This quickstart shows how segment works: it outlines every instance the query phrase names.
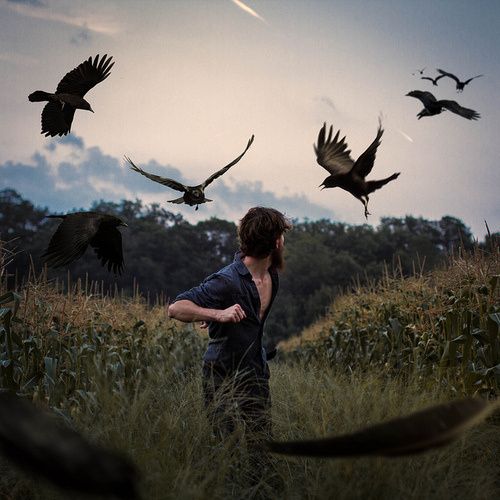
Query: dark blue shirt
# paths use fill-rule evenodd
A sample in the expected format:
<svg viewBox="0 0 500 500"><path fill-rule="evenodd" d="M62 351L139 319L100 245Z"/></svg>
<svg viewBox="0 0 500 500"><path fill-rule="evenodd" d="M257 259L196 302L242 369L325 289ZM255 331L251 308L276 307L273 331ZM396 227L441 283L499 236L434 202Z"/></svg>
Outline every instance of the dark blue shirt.
<svg viewBox="0 0 500 500"><path fill-rule="evenodd" d="M237 253L232 263L206 278L200 285L178 295L174 302L180 300L189 300L201 307L213 309L225 309L235 304L239 304L244 310L246 317L238 323L230 323L210 322L208 328L210 338L208 347L203 358L204 363L209 364L222 371L229 372L240 370L253 369L258 375L264 375L268 373L265 352L262 341L264 325L278 290L279 280L277 271L273 268L269 269L272 282L272 293L270 303L262 319L259 318L260 304L260 297L256 286L249 271L242 261L242 253Z"/></svg>

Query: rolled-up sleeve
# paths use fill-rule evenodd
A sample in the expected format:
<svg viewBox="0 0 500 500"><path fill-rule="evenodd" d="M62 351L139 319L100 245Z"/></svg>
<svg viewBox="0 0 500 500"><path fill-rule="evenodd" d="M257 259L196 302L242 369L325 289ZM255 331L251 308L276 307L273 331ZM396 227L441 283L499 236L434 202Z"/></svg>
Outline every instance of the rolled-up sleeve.
<svg viewBox="0 0 500 500"><path fill-rule="evenodd" d="M189 300L201 307L213 309L222 309L228 307L226 304L228 295L230 297L228 283L220 274L213 274L208 277L198 286L192 288L180 294L175 298L174 302L181 300Z"/></svg>

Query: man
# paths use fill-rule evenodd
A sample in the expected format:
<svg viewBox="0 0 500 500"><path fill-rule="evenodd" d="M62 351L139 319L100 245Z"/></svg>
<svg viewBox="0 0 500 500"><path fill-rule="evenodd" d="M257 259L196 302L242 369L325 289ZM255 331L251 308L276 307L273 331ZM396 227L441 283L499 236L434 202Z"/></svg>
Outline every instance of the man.
<svg viewBox="0 0 500 500"><path fill-rule="evenodd" d="M238 229L240 252L236 254L233 263L206 278L200 285L178 295L168 310L169 316L184 322L202 321L208 327L210 340L203 359L203 386L206 406L210 410L216 432L223 436L233 431L237 422L241 420L250 432L249 436L270 432L271 423L270 418L269 372L262 340L264 325L278 290L279 280L277 271L283 269L284 233L291 228L291 224L283 214L272 208L254 207L241 219ZM240 419L231 414L236 407Z"/></svg>

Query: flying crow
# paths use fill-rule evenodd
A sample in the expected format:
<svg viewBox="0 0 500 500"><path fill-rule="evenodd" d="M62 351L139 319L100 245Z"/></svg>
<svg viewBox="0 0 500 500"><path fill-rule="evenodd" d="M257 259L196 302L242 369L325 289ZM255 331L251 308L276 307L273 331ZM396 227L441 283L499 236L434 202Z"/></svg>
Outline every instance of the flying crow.
<svg viewBox="0 0 500 500"><path fill-rule="evenodd" d="M412 75L417 75L417 73L421 75L423 74L425 69L427 68L425 67L421 69L417 69L414 73L413 71Z"/></svg>
<svg viewBox="0 0 500 500"><path fill-rule="evenodd" d="M103 266L107 265L108 271L112 271L116 274L122 273L124 263L122 245L122 236L117 227L128 225L116 216L95 212L76 212L68 215L50 215L46 217L63 219L50 241L48 248L43 256L48 266L56 268L67 265L81 257L89 245L94 249Z"/></svg>
<svg viewBox="0 0 500 500"><path fill-rule="evenodd" d="M373 456L400 456L418 453L445 445L457 439L464 431L480 422L500 406L498 402L493 404L483 399L475 398L468 398L434 406L414 413L407 416L393 419L386 422L367 427L351 434L312 440L284 442L269 442L268 447L270 451L283 454L316 457L348 457L368 455Z"/></svg>
<svg viewBox="0 0 500 500"><path fill-rule="evenodd" d="M172 200L168 200L169 202L178 204L185 203L191 206L196 205L196 210L198 210L198 205L207 202L213 201L205 197L204 190L212 181L224 174L227 170L238 162L244 155L254 140L254 135L249 140L245 149L237 158L230 163L213 174L201 184L194 186L187 186L175 180L148 173L135 165L129 158L125 156L126 161L131 165L131 169L154 181L184 193L182 197Z"/></svg>
<svg viewBox="0 0 500 500"><path fill-rule="evenodd" d="M365 218L369 215L368 208L369 194L398 177L401 173L396 173L382 180L365 181L365 177L370 173L373 167L378 146L383 133L381 122L379 120L379 128L375 139L362 155L355 161L350 156L350 151L344 137L338 140L340 129L332 140L332 126L330 126L328 137L326 139L326 122L318 134L318 143L314 147L318 164L325 168L330 174L320 186L322 189L327 188L339 187L349 192L363 203L365 210Z"/></svg>
<svg viewBox="0 0 500 500"><path fill-rule="evenodd" d="M432 93L426 91L414 90L406 94L406 96L414 97L418 99L423 103L424 107L417 115L418 119L427 116L431 116L439 114L446 109L467 119L474 120L480 118L480 114L473 110L460 106L456 101L446 100L437 100Z"/></svg>
<svg viewBox="0 0 500 500"><path fill-rule="evenodd" d="M462 92L464 89L465 85L469 84L473 79L484 76L482 75L483 74L474 76L463 82L459 80L460 79L453 74L452 74L441 69L437 69L437 70L442 76L446 76L452 79L456 82L456 88L457 92Z"/></svg>
<svg viewBox="0 0 500 500"><path fill-rule="evenodd" d="M440 81L438 80L442 78L446 75L440 75L434 78L429 77L425 76L420 78L423 79L428 80L432 82L434 86L437 86L437 82Z"/></svg>
<svg viewBox="0 0 500 500"><path fill-rule="evenodd" d="M111 55L108 59L106 54L99 60L98 54L92 62L92 56L65 75L58 85L55 93L49 93L38 90L27 96L31 102L48 101L42 112L42 132L46 137L69 134L76 109L81 109L93 112L91 106L83 97L90 89L107 78L114 64Z"/></svg>

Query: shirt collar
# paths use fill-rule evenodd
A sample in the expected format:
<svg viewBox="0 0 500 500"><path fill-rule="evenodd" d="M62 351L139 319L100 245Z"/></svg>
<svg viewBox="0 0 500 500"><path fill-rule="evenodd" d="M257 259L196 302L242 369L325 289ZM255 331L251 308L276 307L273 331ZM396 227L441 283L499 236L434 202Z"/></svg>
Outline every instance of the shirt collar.
<svg viewBox="0 0 500 500"><path fill-rule="evenodd" d="M242 261L243 256L242 252L236 252L234 258L235 266L240 275L249 275L250 273L248 269Z"/></svg>
<svg viewBox="0 0 500 500"><path fill-rule="evenodd" d="M235 266L240 275L250 275L250 272L243 262L242 260L243 256L242 252L239 251L235 253L234 260ZM269 271L272 277L274 277L278 275L277 270L273 267L269 267Z"/></svg>

